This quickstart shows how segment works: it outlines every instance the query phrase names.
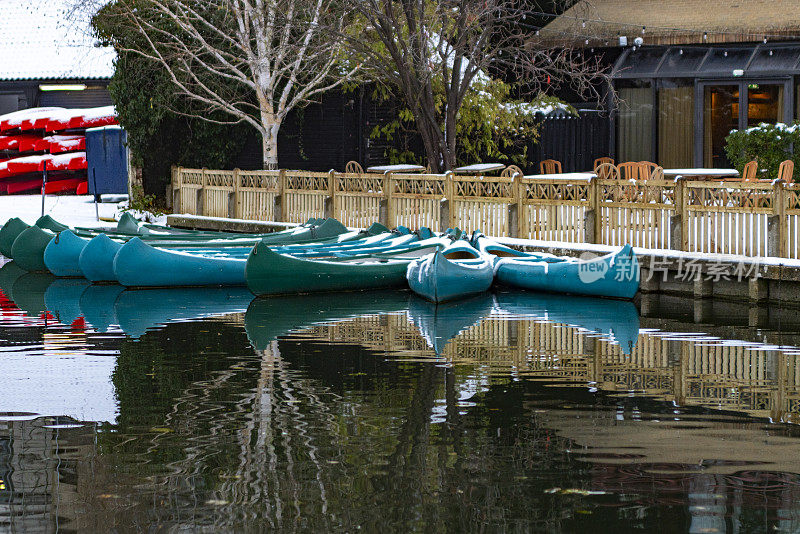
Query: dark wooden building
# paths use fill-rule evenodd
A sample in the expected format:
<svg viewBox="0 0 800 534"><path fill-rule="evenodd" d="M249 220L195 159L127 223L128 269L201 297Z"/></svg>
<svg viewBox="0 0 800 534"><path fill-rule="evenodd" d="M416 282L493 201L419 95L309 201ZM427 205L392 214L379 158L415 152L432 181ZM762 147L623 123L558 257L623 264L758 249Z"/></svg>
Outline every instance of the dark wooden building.
<svg viewBox="0 0 800 534"><path fill-rule="evenodd" d="M592 0L579 2L541 30L542 36L582 47L588 52L617 58L611 63L613 82L619 101L607 103L611 112L607 132L609 153L619 161L654 161L665 167L730 167L724 152L725 138L733 129L743 129L762 123L790 122L800 117L800 12L797 1L777 0Z"/></svg>

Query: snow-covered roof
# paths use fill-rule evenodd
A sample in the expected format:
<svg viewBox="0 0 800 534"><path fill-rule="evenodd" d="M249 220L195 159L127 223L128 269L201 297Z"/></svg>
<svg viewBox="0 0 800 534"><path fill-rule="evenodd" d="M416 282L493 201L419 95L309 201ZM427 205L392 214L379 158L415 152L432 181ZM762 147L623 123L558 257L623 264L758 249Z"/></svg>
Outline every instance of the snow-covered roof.
<svg viewBox="0 0 800 534"><path fill-rule="evenodd" d="M109 47L94 47L95 40L91 35L88 15L84 12L76 12L73 8L75 0L0 0L0 80L49 79L109 79L113 73L114 50Z"/></svg>

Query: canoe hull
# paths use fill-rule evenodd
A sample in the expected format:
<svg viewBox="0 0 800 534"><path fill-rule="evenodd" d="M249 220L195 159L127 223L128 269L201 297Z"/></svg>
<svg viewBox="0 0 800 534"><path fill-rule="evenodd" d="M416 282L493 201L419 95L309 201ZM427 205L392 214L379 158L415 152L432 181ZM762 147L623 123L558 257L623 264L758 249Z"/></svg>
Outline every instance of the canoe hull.
<svg viewBox="0 0 800 534"><path fill-rule="evenodd" d="M84 247L88 244L88 240L77 236L69 230L65 230L58 233L50 242L45 249L44 254L44 263L49 271L58 277L83 277L83 273L79 264L79 259Z"/></svg>
<svg viewBox="0 0 800 534"><path fill-rule="evenodd" d="M6 222L0 230L0 254L8 258L12 258L12 248L14 242L21 232L30 227L29 225L17 217L14 217Z"/></svg>
<svg viewBox="0 0 800 534"><path fill-rule="evenodd" d="M550 263L511 258L501 258L495 265L495 277L499 283L509 286L539 291L581 295L632 299L638 290L639 282L639 265L631 246L627 244L617 252L589 260L568 260L561 262Z"/></svg>
<svg viewBox="0 0 800 534"><path fill-rule="evenodd" d="M116 278L113 267L114 258L122 245L112 240L104 234L100 234L90 240L84 247L79 256L79 267L83 276L93 282L115 282Z"/></svg>
<svg viewBox="0 0 800 534"><path fill-rule="evenodd" d="M245 273L248 287L256 295L277 295L298 293L306 293L404 287L406 283L406 272L409 260L388 259L382 262L362 263L354 263L308 260L278 253L269 249L267 245L258 243L247 259Z"/></svg>
<svg viewBox="0 0 800 534"><path fill-rule="evenodd" d="M44 253L45 249L54 237L53 233L45 230L36 226L31 226L19 234L12 247L11 256L20 267L30 272L39 272L48 270L44 262Z"/></svg>
<svg viewBox="0 0 800 534"><path fill-rule="evenodd" d="M180 253L152 247L138 238L134 238L121 247L114 258L114 273L118 282L125 287L195 287L206 286L245 286L245 260L236 258L211 258L198 255Z"/></svg>
<svg viewBox="0 0 800 534"><path fill-rule="evenodd" d="M407 273L407 278L410 288L418 295L432 302L441 303L455 300L482 293L491 287L494 278L493 265L488 259L468 262L462 262L458 260L448 260L442 251L438 251L433 254L410 264Z"/></svg>

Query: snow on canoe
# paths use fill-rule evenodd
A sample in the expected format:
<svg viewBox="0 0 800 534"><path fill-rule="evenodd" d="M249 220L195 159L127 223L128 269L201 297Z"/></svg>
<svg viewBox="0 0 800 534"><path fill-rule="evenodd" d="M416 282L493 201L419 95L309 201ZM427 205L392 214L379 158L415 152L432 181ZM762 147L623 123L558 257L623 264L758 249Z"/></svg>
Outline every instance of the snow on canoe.
<svg viewBox="0 0 800 534"><path fill-rule="evenodd" d="M114 106L106 106L102 107L81 109L70 109L53 115L45 128L48 132L59 131L69 129L81 129L118 124L116 112Z"/></svg>
<svg viewBox="0 0 800 534"><path fill-rule="evenodd" d="M47 143L47 147L40 150L48 150L52 154L56 154L68 152L85 151L86 145L85 136L79 135L55 135L46 137L41 140Z"/></svg>
<svg viewBox="0 0 800 534"><path fill-rule="evenodd" d="M83 170L87 168L86 156L86 152L76 152L54 155L46 154L42 155L26 156L10 160L6 163L7 175L16 175L26 173L43 171L47 163L47 171L66 171Z"/></svg>
<svg viewBox="0 0 800 534"><path fill-rule="evenodd" d="M33 144L41 140L41 137L28 134L21 134L17 135L0 135L0 150L12 150L22 152L33 150L33 148L30 148Z"/></svg>
<svg viewBox="0 0 800 534"><path fill-rule="evenodd" d="M4 115L0 115L0 131L8 131L20 128L22 122L30 118L45 117L53 114L64 109L59 107L42 107L38 108L31 108L9 113Z"/></svg>

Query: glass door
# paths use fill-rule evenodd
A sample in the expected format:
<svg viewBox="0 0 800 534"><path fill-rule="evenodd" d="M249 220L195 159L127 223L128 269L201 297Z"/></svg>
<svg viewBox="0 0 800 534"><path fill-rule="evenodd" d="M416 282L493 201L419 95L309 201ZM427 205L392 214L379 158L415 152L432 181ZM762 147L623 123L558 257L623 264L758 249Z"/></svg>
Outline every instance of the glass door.
<svg viewBox="0 0 800 534"><path fill-rule="evenodd" d="M725 154L725 139L732 130L754 127L761 123L771 123L782 122L790 115L784 95L787 94L787 82L758 83L757 82L738 81L718 84L704 83L700 85L703 91L702 112L702 167L727 168L732 165Z"/></svg>
<svg viewBox="0 0 800 534"><path fill-rule="evenodd" d="M703 110L703 143L704 151L703 166L707 168L726 168L732 166L724 152L725 139L732 129L739 129L740 102L740 87L738 83L729 85L709 85L704 87Z"/></svg>

